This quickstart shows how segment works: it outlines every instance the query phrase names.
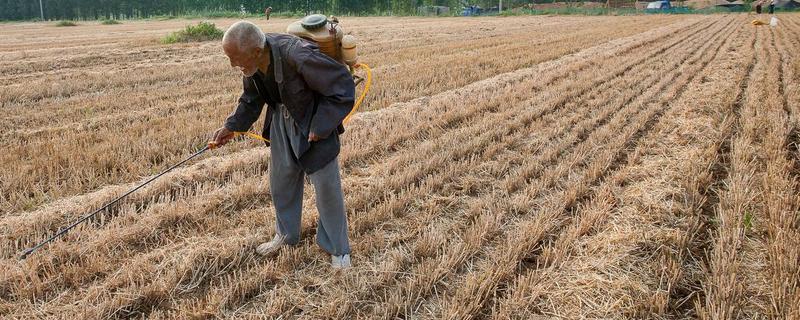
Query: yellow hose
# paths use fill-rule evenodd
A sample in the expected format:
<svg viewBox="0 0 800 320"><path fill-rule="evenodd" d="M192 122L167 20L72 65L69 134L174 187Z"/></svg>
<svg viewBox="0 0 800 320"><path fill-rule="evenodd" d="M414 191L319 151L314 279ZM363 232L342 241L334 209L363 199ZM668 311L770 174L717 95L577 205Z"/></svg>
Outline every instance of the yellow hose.
<svg viewBox="0 0 800 320"><path fill-rule="evenodd" d="M267 139L262 137L262 136L252 132L246 131L242 132L234 132L234 138L240 136L240 135L244 135L250 137L254 139L263 141L268 143L271 142Z"/></svg>
<svg viewBox="0 0 800 320"><path fill-rule="evenodd" d="M372 78L372 74L371 70L369 66L363 63L360 63L354 66L356 68L364 68L367 76L365 85L364 89L359 97L356 101L353 108L343 121L343 125L344 124L348 123L351 117L356 113L363 101L371 87ZM246 131L240 131L234 132L234 138L243 135L247 136L254 139L263 141L269 143L270 141L262 136L252 132ZM216 147L216 144L209 142L209 147L212 149Z"/></svg>
<svg viewBox="0 0 800 320"><path fill-rule="evenodd" d="M361 68L365 69L366 75L367 77L365 86L360 96L357 100L351 112L347 115L343 121L344 125L348 123L350 119L357 111L371 87L372 75L371 70L369 66L363 63L358 63L360 64L355 65L355 68Z"/></svg>
<svg viewBox="0 0 800 320"><path fill-rule="evenodd" d="M250 137L254 139L263 141L268 143L271 142L267 139L262 137L262 136L252 132L246 131L237 131L233 132L233 138L243 135ZM207 145L208 145L209 149L213 149L217 148L218 145L213 141L209 141Z"/></svg>

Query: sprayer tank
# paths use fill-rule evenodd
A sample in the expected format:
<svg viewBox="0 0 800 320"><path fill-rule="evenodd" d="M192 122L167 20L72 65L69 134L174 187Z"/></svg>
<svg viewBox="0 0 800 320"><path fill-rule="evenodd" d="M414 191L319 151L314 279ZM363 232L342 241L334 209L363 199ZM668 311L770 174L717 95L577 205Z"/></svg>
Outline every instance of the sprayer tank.
<svg viewBox="0 0 800 320"><path fill-rule="evenodd" d="M287 27L287 33L315 42L319 47L321 52L342 63L351 66L357 64L357 41L355 37L351 35L345 35L338 23L331 21L323 15L315 14L304 18L291 24Z"/></svg>

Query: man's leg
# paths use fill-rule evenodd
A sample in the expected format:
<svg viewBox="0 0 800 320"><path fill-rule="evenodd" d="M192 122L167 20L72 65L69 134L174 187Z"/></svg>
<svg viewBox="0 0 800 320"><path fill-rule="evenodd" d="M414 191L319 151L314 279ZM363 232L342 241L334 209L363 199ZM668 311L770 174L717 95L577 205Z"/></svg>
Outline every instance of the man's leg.
<svg viewBox="0 0 800 320"><path fill-rule="evenodd" d="M280 112L274 112L270 135L271 139L270 174L270 189L276 213L276 231L284 237L287 244L297 244L300 239L304 176L304 173L295 160L284 126L285 124Z"/></svg>
<svg viewBox="0 0 800 320"><path fill-rule="evenodd" d="M339 169L337 157L323 168L311 174L310 178L315 190L316 203L319 213L319 217L317 231L317 242L324 250L333 255L338 256L351 253L348 238L348 229Z"/></svg>
<svg viewBox="0 0 800 320"><path fill-rule="evenodd" d="M277 232L286 237L286 243L291 244L295 244L299 242L300 238L303 194L303 174L302 170L283 165L272 157L270 169L270 189L276 214L276 228Z"/></svg>

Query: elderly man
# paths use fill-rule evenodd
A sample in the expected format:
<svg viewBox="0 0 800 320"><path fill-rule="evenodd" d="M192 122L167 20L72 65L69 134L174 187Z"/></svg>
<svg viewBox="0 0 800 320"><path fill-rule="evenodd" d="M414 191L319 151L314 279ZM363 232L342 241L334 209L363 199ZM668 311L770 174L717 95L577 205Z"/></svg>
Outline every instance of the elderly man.
<svg viewBox="0 0 800 320"><path fill-rule="evenodd" d="M269 172L272 199L276 213L276 234L272 240L258 246L256 250L261 255L272 254L283 246L297 244L300 239L304 178L307 174L315 189L316 203L319 214L316 241L320 247L330 254L333 268L350 268L350 250L347 231L347 220L342 192L338 160L340 148L339 134L343 133L342 121L353 108L355 87L347 68L319 51L316 45L291 35L279 34L265 34L255 25L245 20L232 25L223 36L223 49L233 67L240 69L243 74L243 92L234 111L214 134L212 145L223 145L233 138L234 132L247 131L260 115L264 104L268 105L263 133L270 141L271 154Z"/></svg>

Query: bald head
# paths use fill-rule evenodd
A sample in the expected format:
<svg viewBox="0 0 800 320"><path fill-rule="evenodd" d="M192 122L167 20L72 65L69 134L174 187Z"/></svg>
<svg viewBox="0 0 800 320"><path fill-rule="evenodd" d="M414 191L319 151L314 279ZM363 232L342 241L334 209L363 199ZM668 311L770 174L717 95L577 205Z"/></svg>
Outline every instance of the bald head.
<svg viewBox="0 0 800 320"><path fill-rule="evenodd" d="M223 37L223 46L227 48L234 49L240 52L245 52L250 51L255 48L262 48L265 41L265 35L258 26L248 21L240 21L235 23L227 29Z"/></svg>
<svg viewBox="0 0 800 320"><path fill-rule="evenodd" d="M269 50L264 50L265 36L259 27L252 23L247 21L239 21L227 29L223 37L222 45L223 49L230 60L231 66L239 68L245 76L251 76L256 73L258 69L266 70L266 67L269 62Z"/></svg>

